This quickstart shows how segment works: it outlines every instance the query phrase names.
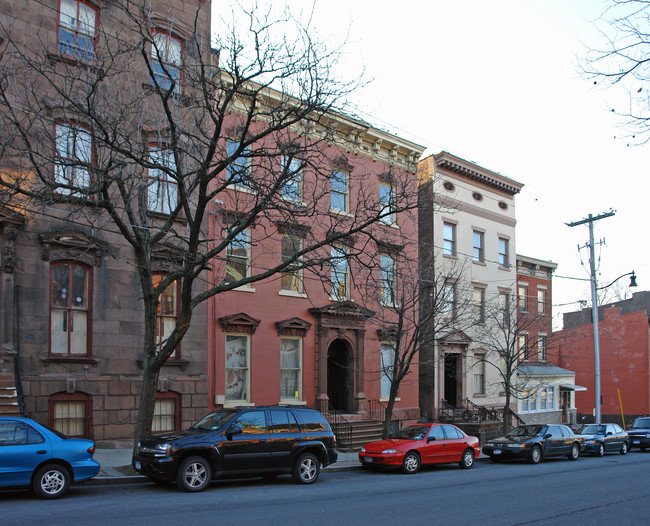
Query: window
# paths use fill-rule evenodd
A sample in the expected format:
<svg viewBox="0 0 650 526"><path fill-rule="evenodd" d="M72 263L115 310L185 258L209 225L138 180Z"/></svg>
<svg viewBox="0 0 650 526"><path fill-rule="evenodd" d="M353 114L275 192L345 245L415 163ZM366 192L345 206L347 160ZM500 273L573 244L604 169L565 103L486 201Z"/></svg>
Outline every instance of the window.
<svg viewBox="0 0 650 526"><path fill-rule="evenodd" d="M282 433L299 432L298 424L295 417L292 412L288 410L275 409L269 412L270 420L269 431L273 433Z"/></svg>
<svg viewBox="0 0 650 526"><path fill-rule="evenodd" d="M518 307L521 312L528 312L528 290L527 286L519 285L518 288Z"/></svg>
<svg viewBox="0 0 650 526"><path fill-rule="evenodd" d="M538 349L538 360L541 361L545 361L547 360L546 349L546 339L547 339L545 335L538 335L537 345Z"/></svg>
<svg viewBox="0 0 650 526"><path fill-rule="evenodd" d="M172 392L166 392L164 393L157 393L155 403L152 424L152 432L160 432L180 430L181 426L180 421L180 414L181 400L179 394Z"/></svg>
<svg viewBox="0 0 650 526"><path fill-rule="evenodd" d="M56 148L54 174L54 182L57 187L57 192L66 195L73 195L77 193L70 188L60 188L63 187L73 187L79 189L87 189L90 185L90 170L92 155L92 139L88 130L75 124L69 123L56 123L55 128L55 136Z"/></svg>
<svg viewBox="0 0 650 526"><path fill-rule="evenodd" d="M228 165L227 170L227 175L229 183L244 190L251 191L250 170L250 160L248 147L244 147L237 156L237 152L240 147L240 142L229 139L227 141L227 154L231 161Z"/></svg>
<svg viewBox="0 0 650 526"><path fill-rule="evenodd" d="M303 288L302 279L302 270L289 267L281 272L281 289L287 291L292 291L298 293L302 293ZM282 262L291 261L302 248L302 240L296 236L284 235L281 240L281 256ZM300 264L300 259L297 259L294 264Z"/></svg>
<svg viewBox="0 0 650 526"><path fill-rule="evenodd" d="M538 314L542 315L546 314L546 290L544 289L538 289L537 292L537 304Z"/></svg>
<svg viewBox="0 0 650 526"><path fill-rule="evenodd" d="M528 334L520 334L518 340L519 352L519 356L520 360L526 361L529 359L528 340Z"/></svg>
<svg viewBox="0 0 650 526"><path fill-rule="evenodd" d="M151 57L151 67L153 71L153 75L152 84L159 86L161 89L167 91L171 89L174 94L180 93L181 80L182 56L182 44L179 39L167 33L161 32L154 32L152 36Z"/></svg>
<svg viewBox="0 0 650 526"><path fill-rule="evenodd" d="M439 427L442 427L448 440L462 439L465 438L461 431L455 427L451 425L443 425Z"/></svg>
<svg viewBox="0 0 650 526"><path fill-rule="evenodd" d="M510 323L510 298L508 292L500 292L498 297L499 303L499 310L501 314L501 321L504 327L509 327Z"/></svg>
<svg viewBox="0 0 650 526"><path fill-rule="evenodd" d="M226 251L226 280L229 282L236 282L249 276L251 256L250 248L251 246L250 233L250 229L244 229L235 236L231 241Z"/></svg>
<svg viewBox="0 0 650 526"><path fill-rule="evenodd" d="M92 60L94 55L97 15L97 11L90 6L82 2L73 0L61 0L60 5L58 39L58 48L59 52L70 56L84 60Z"/></svg>
<svg viewBox="0 0 650 526"><path fill-rule="evenodd" d="M339 301L349 298L349 279L348 256L348 250L344 247L332 247L331 252L331 284L332 290L331 295L332 299Z"/></svg>
<svg viewBox="0 0 650 526"><path fill-rule="evenodd" d="M264 410L252 410L240 415L233 424L234 425L238 424L242 426L243 433L244 435L251 434L263 434L267 432L266 415Z"/></svg>
<svg viewBox="0 0 650 526"><path fill-rule="evenodd" d="M395 305L395 259L387 255L380 255L380 300L383 305Z"/></svg>
<svg viewBox="0 0 650 526"><path fill-rule="evenodd" d="M393 380L394 363L395 351L394 344L386 342L382 342L381 345L381 372L380 370L381 378L380 382L381 392L381 398L387 398L390 396L390 390Z"/></svg>
<svg viewBox="0 0 650 526"><path fill-rule="evenodd" d="M302 160L288 156L282 156L282 163L283 177L287 177L284 181L281 194L283 198L293 201L302 202L303 193Z"/></svg>
<svg viewBox="0 0 650 526"><path fill-rule="evenodd" d="M484 262L484 233L479 231L473 231L473 260L476 262Z"/></svg>
<svg viewBox="0 0 650 526"><path fill-rule="evenodd" d="M335 170L331 170L331 210L338 212L349 212L349 175L345 172Z"/></svg>
<svg viewBox="0 0 650 526"><path fill-rule="evenodd" d="M456 256L456 225L449 223L443 223L443 254L450 256Z"/></svg>
<svg viewBox="0 0 650 526"><path fill-rule="evenodd" d="M382 216L380 221L385 224L391 225L395 223L395 215L393 212L394 205L393 188L389 184L380 183L380 212Z"/></svg>
<svg viewBox="0 0 650 526"><path fill-rule="evenodd" d="M302 338L289 338L283 337L281 340L281 400L285 401L290 400L302 400Z"/></svg>
<svg viewBox="0 0 650 526"><path fill-rule="evenodd" d="M0 421L0 447L5 446L11 446L33 444L41 444L45 442L45 438L31 426L16 420L7 419L7 420Z"/></svg>
<svg viewBox="0 0 650 526"><path fill-rule="evenodd" d="M68 436L75 437L91 438L91 431L92 427L91 416L91 397L83 393L58 393L50 396L48 402L48 423L50 427Z"/></svg>
<svg viewBox="0 0 650 526"><path fill-rule="evenodd" d="M554 386L541 386L539 389L539 410L554 410Z"/></svg>
<svg viewBox="0 0 650 526"><path fill-rule="evenodd" d="M249 351L250 339L249 335L239 334L226 334L225 362L226 366L225 399L228 401L249 401Z"/></svg>
<svg viewBox="0 0 650 526"><path fill-rule="evenodd" d="M474 395L481 395L485 394L485 357L482 355L475 355L474 376Z"/></svg>
<svg viewBox="0 0 650 526"><path fill-rule="evenodd" d="M172 150L156 145L151 145L149 148L149 162L152 164L148 171L148 193L147 206L150 211L166 214L170 214L177 206L177 184L172 175L176 172L176 164Z"/></svg>
<svg viewBox="0 0 650 526"><path fill-rule="evenodd" d="M50 317L50 353L54 355L81 356L86 356L90 354L90 332L91 318L90 314L91 282L91 270L83 266L71 263L59 263L51 265L51 294Z"/></svg>
<svg viewBox="0 0 650 526"><path fill-rule="evenodd" d="M525 388L522 392L522 412L537 411L537 388Z"/></svg>
<svg viewBox="0 0 650 526"><path fill-rule="evenodd" d="M473 302L474 318L477 323L485 323L485 289L481 287L474 287L473 292Z"/></svg>
<svg viewBox="0 0 650 526"><path fill-rule="evenodd" d="M437 426L432 427L430 433L429 431L428 439L439 440L445 440L446 438L443 429L441 425L437 425Z"/></svg>
<svg viewBox="0 0 650 526"><path fill-rule="evenodd" d="M442 312L443 316L449 318L454 319L456 316L457 296L456 293L456 283L444 283L443 299Z"/></svg>
<svg viewBox="0 0 650 526"><path fill-rule="evenodd" d="M176 327L178 315L178 290L179 284L173 281L160 295L157 309L156 332L156 343L160 349ZM164 277L165 274L157 273L152 276L153 287L157 287ZM178 358L178 348L169 358Z"/></svg>
<svg viewBox="0 0 650 526"><path fill-rule="evenodd" d="M498 243L499 257L498 261L500 266L505 267L509 267L509 241L503 238L499 238Z"/></svg>

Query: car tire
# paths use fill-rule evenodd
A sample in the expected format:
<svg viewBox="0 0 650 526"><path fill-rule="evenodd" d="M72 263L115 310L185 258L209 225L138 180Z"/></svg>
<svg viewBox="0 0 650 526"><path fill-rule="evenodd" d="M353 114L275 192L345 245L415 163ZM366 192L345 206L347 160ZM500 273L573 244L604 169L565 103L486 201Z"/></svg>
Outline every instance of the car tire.
<svg viewBox="0 0 650 526"><path fill-rule="evenodd" d="M50 499L55 499L64 496L70 486L71 480L70 472L66 468L59 464L46 464L38 469L34 474L32 481L32 490L39 498Z"/></svg>
<svg viewBox="0 0 650 526"><path fill-rule="evenodd" d="M208 461L204 458L200 456L193 456L187 458L180 463L176 481L179 488L188 492L198 492L204 490L208 485L211 480L211 467Z"/></svg>
<svg viewBox="0 0 650 526"><path fill-rule="evenodd" d="M594 455L599 457L603 457L605 452L603 443L599 443L597 451L594 454Z"/></svg>
<svg viewBox="0 0 650 526"><path fill-rule="evenodd" d="M403 473L408 474L414 474L418 472L421 466L421 460L418 454L414 451L410 451L405 454L403 461L401 469Z"/></svg>
<svg viewBox="0 0 650 526"><path fill-rule="evenodd" d="M310 453L303 453L298 458L294 466L292 475L295 482L301 484L309 484L313 483L318 479L320 472L320 462L314 454Z"/></svg>
<svg viewBox="0 0 650 526"><path fill-rule="evenodd" d="M573 443L570 453L568 456L568 459L574 461L578 459L580 454L580 447L578 443Z"/></svg>
<svg viewBox="0 0 650 526"><path fill-rule="evenodd" d="M528 462L532 464L538 464L541 462L542 458L542 451L540 447L541 446L535 445L531 450L531 452L528 458Z"/></svg>
<svg viewBox="0 0 650 526"><path fill-rule="evenodd" d="M620 450L620 454L622 455L626 455L628 451L628 446L627 442L623 442Z"/></svg>
<svg viewBox="0 0 650 526"><path fill-rule="evenodd" d="M463 453L459 465L461 469L469 469L473 467L474 461L474 452L470 449L466 449Z"/></svg>

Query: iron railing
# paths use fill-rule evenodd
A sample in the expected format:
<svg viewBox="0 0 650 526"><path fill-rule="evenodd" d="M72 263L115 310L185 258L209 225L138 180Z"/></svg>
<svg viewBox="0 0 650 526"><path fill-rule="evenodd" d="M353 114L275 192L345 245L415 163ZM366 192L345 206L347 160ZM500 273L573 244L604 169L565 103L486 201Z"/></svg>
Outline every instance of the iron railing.
<svg viewBox="0 0 650 526"><path fill-rule="evenodd" d="M386 416L386 406L378 400L368 400L368 412L369 418L384 423ZM391 416L391 420L389 432L391 434L395 433L403 427L403 421L393 414Z"/></svg>
<svg viewBox="0 0 650 526"><path fill-rule="evenodd" d="M344 444L350 444L352 440L352 424L342 415L340 411L334 409L328 404L327 412L324 415L330 424L338 442Z"/></svg>

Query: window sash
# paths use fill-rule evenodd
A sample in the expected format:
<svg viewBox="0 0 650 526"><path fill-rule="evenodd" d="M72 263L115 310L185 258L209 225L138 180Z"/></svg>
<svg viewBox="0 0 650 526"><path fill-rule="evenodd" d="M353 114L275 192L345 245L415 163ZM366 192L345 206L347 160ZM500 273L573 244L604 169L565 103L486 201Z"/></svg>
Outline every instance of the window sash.
<svg viewBox="0 0 650 526"><path fill-rule="evenodd" d="M474 359L476 359L474 377L474 394L485 394L485 364L484 360L482 356L478 356Z"/></svg>
<svg viewBox="0 0 650 526"><path fill-rule="evenodd" d="M92 60L94 56L97 12L91 7L81 2L70 0L61 0L60 3L58 43L58 52L84 60Z"/></svg>
<svg viewBox="0 0 650 526"><path fill-rule="evenodd" d="M151 432L157 432L172 431L176 429L176 398L157 398L155 401L154 412Z"/></svg>
<svg viewBox="0 0 650 526"><path fill-rule="evenodd" d="M301 293L302 291L302 269L297 269L293 270L284 270L281 275L281 290L286 290ZM302 241L300 238L293 236L283 236L281 240L281 256L282 262L292 259L302 248ZM299 264L300 260L297 260L295 264Z"/></svg>
<svg viewBox="0 0 650 526"><path fill-rule="evenodd" d="M392 186L385 184L380 184L380 212L383 217L379 218L381 222L388 225L393 225L395 222L395 214L393 213L394 203L394 194ZM388 214L384 216L383 214Z"/></svg>
<svg viewBox="0 0 650 526"><path fill-rule="evenodd" d="M452 224L448 223L443 223L443 255L454 256L456 255L456 226Z"/></svg>
<svg viewBox="0 0 650 526"><path fill-rule="evenodd" d="M176 327L178 318L178 288L179 284L173 281L159 296L159 301L157 309L156 332L156 339L157 345L160 349ZM155 273L152 281L155 288L164 278L164 274ZM169 358L178 358L178 349L175 349Z"/></svg>
<svg viewBox="0 0 650 526"><path fill-rule="evenodd" d="M383 304L388 305L394 305L395 301L395 259L386 255L380 255L380 299Z"/></svg>
<svg viewBox="0 0 650 526"><path fill-rule="evenodd" d="M475 287L473 293L474 313L474 317L477 322L482 323L485 321L485 289L477 287Z"/></svg>
<svg viewBox="0 0 650 526"><path fill-rule="evenodd" d="M50 354L81 355L87 355L89 351L89 339L90 333L88 329L90 314L90 293L91 275L90 270L76 264L53 264L51 269L50 288Z"/></svg>
<svg viewBox="0 0 650 526"><path fill-rule="evenodd" d="M154 82L164 90L169 90L174 82L173 93L180 93L182 58L182 45L180 41L171 35L160 32L156 32L152 35L151 54L151 67L153 71L153 76L152 83Z"/></svg>
<svg viewBox="0 0 650 526"><path fill-rule="evenodd" d="M480 262L484 262L484 236L483 232L473 231L473 257L474 261Z"/></svg>
<svg viewBox="0 0 650 526"><path fill-rule="evenodd" d="M546 314L546 290L544 289L538 289L537 292L537 302L538 314Z"/></svg>
<svg viewBox="0 0 650 526"><path fill-rule="evenodd" d="M344 248L332 247L331 254L331 277L332 297L337 300L346 299L349 297L349 270L347 250Z"/></svg>
<svg viewBox="0 0 650 526"><path fill-rule="evenodd" d="M499 245L499 265L505 267L509 267L509 257L508 240L499 237L498 247Z"/></svg>
<svg viewBox="0 0 650 526"><path fill-rule="evenodd" d="M393 379L394 369L394 360L395 348L393 343L385 343L381 343L381 351L380 356L381 364L381 368L380 372L381 376L380 385L381 393L381 397L390 397L390 390Z"/></svg>
<svg viewBox="0 0 650 526"><path fill-rule="evenodd" d="M285 199L298 202L302 201L303 194L302 193L303 184L302 169L302 162L300 159L288 156L282 156L282 165L283 175L286 174L289 176L284 182L281 195Z"/></svg>
<svg viewBox="0 0 650 526"><path fill-rule="evenodd" d="M225 359L225 399L231 401L249 401L249 370L250 340L248 335L232 334L226 334Z"/></svg>
<svg viewBox="0 0 650 526"><path fill-rule="evenodd" d="M233 238L226 251L226 262L225 277L230 282L235 282L250 276L251 250L250 229L244 229Z"/></svg>
<svg viewBox="0 0 650 526"><path fill-rule="evenodd" d="M172 150L159 146L149 146L149 162L154 166L148 169L148 194L147 205L149 211L166 214L170 214L177 206L177 184L170 176L165 169L171 171L172 173L176 171L176 165Z"/></svg>
<svg viewBox="0 0 650 526"><path fill-rule="evenodd" d="M527 287L523 286L518 286L518 302L519 310L523 312L527 312L528 308L527 307L528 300L527 296L528 292Z"/></svg>
<svg viewBox="0 0 650 526"><path fill-rule="evenodd" d="M298 338L281 338L281 352L280 356L281 360L281 400L302 400L302 340Z"/></svg>
<svg viewBox="0 0 650 526"><path fill-rule="evenodd" d="M240 146L240 142L231 139L227 139L227 154L232 160L227 167L226 171L229 182L233 185L251 191L250 170L250 165L249 148L245 147L239 155L235 159L233 157L236 153Z"/></svg>
<svg viewBox="0 0 650 526"><path fill-rule="evenodd" d="M55 185L73 186L84 190L90 186L90 169L92 157L92 138L90 133L79 125L58 123L55 126L55 141L56 151L54 177ZM57 192L70 195L78 193L68 188L57 188Z"/></svg>
<svg viewBox="0 0 650 526"><path fill-rule="evenodd" d="M335 170L331 170L331 209L335 211L346 212L348 211L349 180L348 179L349 175L347 173Z"/></svg>

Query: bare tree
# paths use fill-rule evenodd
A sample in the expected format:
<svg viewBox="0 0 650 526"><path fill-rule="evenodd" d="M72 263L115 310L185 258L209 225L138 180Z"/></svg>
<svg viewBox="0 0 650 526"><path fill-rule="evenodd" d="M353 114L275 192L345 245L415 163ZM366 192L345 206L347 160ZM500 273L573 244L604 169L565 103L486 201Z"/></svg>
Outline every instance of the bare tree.
<svg viewBox="0 0 650 526"><path fill-rule="evenodd" d="M375 323L379 325L379 335L383 342L379 375L388 388L388 398L384 415L383 430L384 439L389 435L395 406L400 387L411 373L413 366L423 367L423 358L420 354L421 349L434 346L437 339L454 332L465 330L475 322L473 315L475 307L470 293L471 287L466 286L467 270L461 262L455 261L439 269L431 281L427 279L432 264L409 257L408 244L405 249L383 256L377 268L371 275L367 288L369 295L374 296L380 307L375 316Z"/></svg>
<svg viewBox="0 0 650 526"><path fill-rule="evenodd" d="M486 305L485 314L485 322L475 326L473 332L475 343L486 352L477 359L498 371L498 384L494 386L506 395L503 411L503 432L508 432L511 427L511 403L528 393L532 379L519 374L519 366L526 361L537 362L538 353L544 353L543 360L552 360L549 355L555 336L547 331L549 322L548 317L541 314L519 313L516 296L504 291ZM534 382L539 383L541 377L536 377ZM540 331L543 331L544 336L540 336Z"/></svg>
<svg viewBox="0 0 650 526"><path fill-rule="evenodd" d="M594 80L594 84L601 83L607 87L616 86L622 89L626 96L622 98L620 103L611 106L611 111L619 115L630 130L629 140L643 144L650 140L650 88L648 84L650 80L650 2L646 0L609 0L607 7L597 23L602 41L602 46L590 49L580 68L586 77Z"/></svg>
<svg viewBox="0 0 650 526"><path fill-rule="evenodd" d="M286 272L309 269L317 273L332 260L331 244L355 236L357 240L347 257L361 257L378 222L390 215L416 207L417 198L412 175L399 168L391 174L394 196L390 211L381 205L374 189L362 190L353 209L343 218L330 215L331 166L339 162L335 153L357 145L365 123L340 114L349 107L347 97L359 82L341 82L333 69L341 50L330 50L313 36L312 29L285 11L275 18L263 6L235 12L229 31L221 27L215 43L210 40L203 4L197 5L193 28L174 24L174 12L163 23L146 1L121 1L107 3L93 48L77 50L76 57L54 52L40 31L29 42L22 39L11 20L1 25L0 126L10 132L2 137L1 201L32 215L42 214L124 240L130 247L132 264L139 277L144 310L144 333L142 337L143 380L134 443L150 432L159 370L188 332L194 309L208 298ZM242 234L255 222L267 238L278 241L281 233L295 234L301 240L273 266L228 272L220 283L205 283L206 269L225 269L230 256L243 243ZM177 325L163 335L155 323L161 295L172 283L181 283ZM324 236L314 234L307 225L317 223L326 228ZM183 47L175 47L174 35L183 34ZM162 259L165 272L161 280L156 277Z"/></svg>

